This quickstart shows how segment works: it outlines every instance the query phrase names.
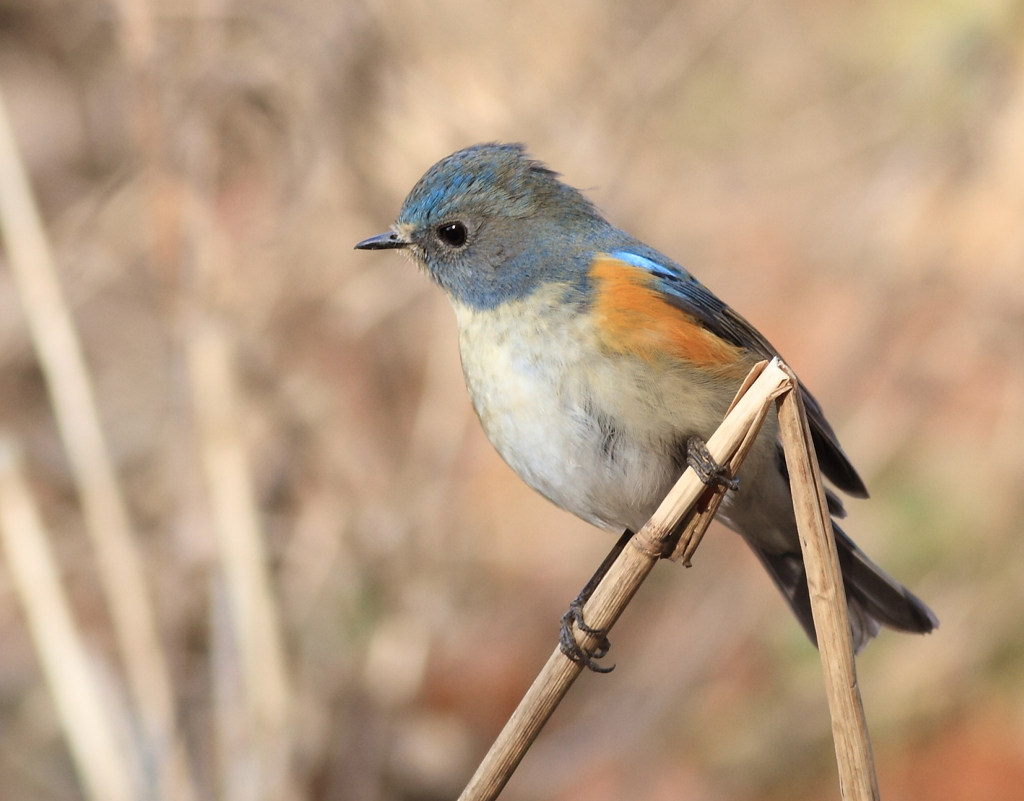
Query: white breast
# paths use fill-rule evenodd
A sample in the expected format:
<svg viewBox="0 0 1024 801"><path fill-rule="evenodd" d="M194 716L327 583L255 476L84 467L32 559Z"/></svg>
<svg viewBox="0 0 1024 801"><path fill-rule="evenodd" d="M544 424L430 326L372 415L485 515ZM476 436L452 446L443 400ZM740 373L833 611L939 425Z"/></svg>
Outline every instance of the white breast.
<svg viewBox="0 0 1024 801"><path fill-rule="evenodd" d="M595 524L613 530L640 529L681 472L684 440L695 433L707 437L715 429L732 397L733 391L713 386L684 365L658 368L633 358L601 353L589 317L557 302L565 289L557 287L540 291L529 298L483 312L456 304L463 369L471 399L488 437L505 461L531 486L559 506Z"/></svg>

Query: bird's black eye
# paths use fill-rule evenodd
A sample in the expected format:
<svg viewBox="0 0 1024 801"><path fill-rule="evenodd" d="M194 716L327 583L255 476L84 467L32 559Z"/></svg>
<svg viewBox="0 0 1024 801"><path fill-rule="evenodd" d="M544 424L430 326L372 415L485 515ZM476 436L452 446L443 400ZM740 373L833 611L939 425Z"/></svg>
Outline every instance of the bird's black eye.
<svg viewBox="0 0 1024 801"><path fill-rule="evenodd" d="M462 247L466 242L468 233L465 225L461 222L456 221L444 224L438 227L436 232L439 239L444 243L451 247L458 248Z"/></svg>

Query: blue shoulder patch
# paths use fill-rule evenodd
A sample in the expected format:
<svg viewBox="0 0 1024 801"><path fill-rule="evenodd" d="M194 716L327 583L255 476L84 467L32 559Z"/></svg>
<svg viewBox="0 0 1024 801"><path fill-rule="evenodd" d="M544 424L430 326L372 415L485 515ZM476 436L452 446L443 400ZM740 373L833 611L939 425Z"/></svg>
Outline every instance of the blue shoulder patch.
<svg viewBox="0 0 1024 801"><path fill-rule="evenodd" d="M650 272L660 277L672 279L679 279L684 277L678 271L663 265L653 260L629 251L616 251L609 254L613 257L627 263Z"/></svg>

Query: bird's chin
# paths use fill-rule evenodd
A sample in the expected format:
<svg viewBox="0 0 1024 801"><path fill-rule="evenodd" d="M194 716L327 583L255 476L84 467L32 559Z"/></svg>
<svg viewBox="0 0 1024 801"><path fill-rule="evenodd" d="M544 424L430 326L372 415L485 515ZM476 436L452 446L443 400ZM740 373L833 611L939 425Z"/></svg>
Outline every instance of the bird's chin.
<svg viewBox="0 0 1024 801"><path fill-rule="evenodd" d="M427 262L421 249L415 245L411 245L402 251L402 255L413 262L419 270L436 280L436 276Z"/></svg>
<svg viewBox="0 0 1024 801"><path fill-rule="evenodd" d="M402 256L413 263L419 271L430 279L434 283L443 287L444 285L438 272L432 268L424 257L423 251L414 245L400 251Z"/></svg>

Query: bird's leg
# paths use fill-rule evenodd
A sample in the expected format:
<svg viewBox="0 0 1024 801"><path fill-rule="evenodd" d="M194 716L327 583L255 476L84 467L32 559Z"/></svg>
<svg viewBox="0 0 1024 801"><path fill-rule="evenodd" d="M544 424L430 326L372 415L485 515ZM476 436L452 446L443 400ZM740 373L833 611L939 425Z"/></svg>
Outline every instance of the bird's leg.
<svg viewBox="0 0 1024 801"><path fill-rule="evenodd" d="M583 608L620 553L634 534L627 528L600 566L573 602L561 620L559 643L561 652L574 662L581 664L594 672L609 673L615 666L601 666L596 662L608 654L610 644L606 636L607 629L597 629L588 625L583 619ZM716 462L708 450L705 442L699 436L692 436L687 440L686 461L706 486L722 486L729 490L739 490L739 479L728 475L726 468ZM584 633L599 638L595 651L589 655L581 648L573 632L573 624Z"/></svg>
<svg viewBox="0 0 1024 801"><path fill-rule="evenodd" d="M585 624L582 609L634 533L626 529L597 570L576 598L570 605L568 610L561 620L559 643L561 652L572 661L582 665L597 673L610 673L615 666L600 666L596 661L606 656L610 648L610 644L606 636L608 629L597 629ZM572 631L573 623L584 633L600 638L594 653L589 655L581 648Z"/></svg>
<svg viewBox="0 0 1024 801"><path fill-rule="evenodd" d="M692 436L687 440L686 457L687 465L692 468L702 483L708 486L722 486L727 489L735 491L739 489L739 477L730 477L727 473L727 469L716 462L708 450L705 442L699 436Z"/></svg>

